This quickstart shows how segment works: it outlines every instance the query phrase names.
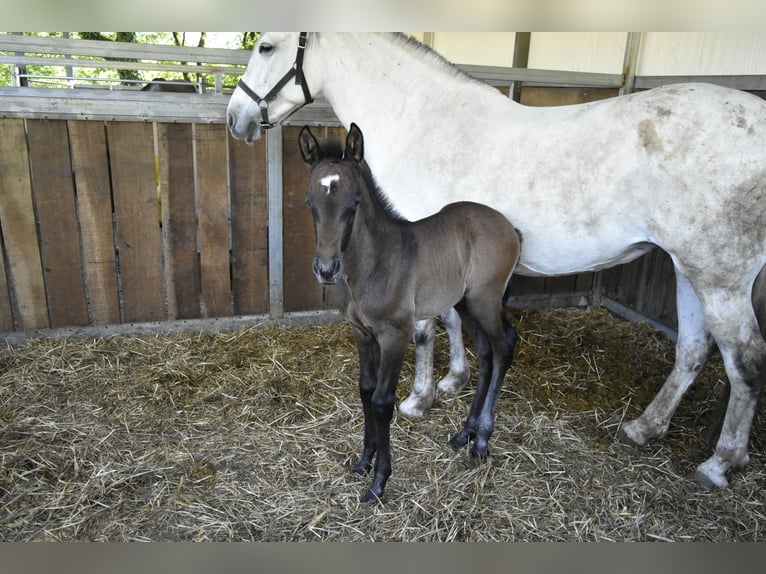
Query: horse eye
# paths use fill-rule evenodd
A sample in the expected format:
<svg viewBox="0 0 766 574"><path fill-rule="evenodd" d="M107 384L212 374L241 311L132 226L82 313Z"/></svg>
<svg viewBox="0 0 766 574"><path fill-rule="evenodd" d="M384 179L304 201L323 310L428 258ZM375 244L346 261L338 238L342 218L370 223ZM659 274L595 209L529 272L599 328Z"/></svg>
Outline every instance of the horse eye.
<svg viewBox="0 0 766 574"><path fill-rule="evenodd" d="M273 46L270 44L264 43L259 46L259 53L263 55L267 55L273 51Z"/></svg>

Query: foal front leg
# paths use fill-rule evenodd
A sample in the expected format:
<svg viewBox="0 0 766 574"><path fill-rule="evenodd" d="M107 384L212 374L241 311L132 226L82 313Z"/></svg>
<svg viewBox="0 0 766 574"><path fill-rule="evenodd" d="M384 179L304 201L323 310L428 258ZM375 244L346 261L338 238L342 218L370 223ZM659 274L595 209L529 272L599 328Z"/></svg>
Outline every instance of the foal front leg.
<svg viewBox="0 0 766 574"><path fill-rule="evenodd" d="M352 468L352 472L362 475L368 473L372 467L372 461L377 449L377 435L375 421L371 411L372 407L372 397L377 385L377 377L380 361L380 348L374 337L354 327L353 331L358 353L360 369L359 388L364 418L364 429L363 450L358 460Z"/></svg>
<svg viewBox="0 0 766 574"><path fill-rule="evenodd" d="M377 451L373 481L364 495L363 501L368 502L380 500L383 496L386 483L391 474L390 431L390 424L393 414L395 399L396 387L409 342L409 334L395 329L387 329L385 333L378 333L378 341L380 345L380 362L377 387L372 395L370 407L370 414L374 422Z"/></svg>

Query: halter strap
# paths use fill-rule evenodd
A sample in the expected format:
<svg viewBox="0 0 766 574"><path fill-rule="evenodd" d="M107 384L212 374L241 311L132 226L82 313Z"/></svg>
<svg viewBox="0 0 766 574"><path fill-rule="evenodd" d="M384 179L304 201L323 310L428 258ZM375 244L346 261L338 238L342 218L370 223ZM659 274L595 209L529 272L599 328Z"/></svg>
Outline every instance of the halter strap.
<svg viewBox="0 0 766 574"><path fill-rule="evenodd" d="M305 105L312 103L313 99L307 84L303 70L303 62L307 41L307 32L301 32L299 36L298 48L295 61L292 66L264 97L260 97L240 78L237 85L252 99L258 104L261 112L261 123L263 128L271 128L274 124L269 121L268 112L268 106L270 102L274 100L283 87L293 78L295 78L295 84L300 85L304 96L304 103L293 111L290 115Z"/></svg>

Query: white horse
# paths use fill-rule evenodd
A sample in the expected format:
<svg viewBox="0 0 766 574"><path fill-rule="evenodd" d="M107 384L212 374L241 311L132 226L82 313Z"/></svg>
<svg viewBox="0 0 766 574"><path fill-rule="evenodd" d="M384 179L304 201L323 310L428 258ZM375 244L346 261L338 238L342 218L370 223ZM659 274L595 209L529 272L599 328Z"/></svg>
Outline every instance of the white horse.
<svg viewBox="0 0 766 574"><path fill-rule="evenodd" d="M714 454L696 468L693 478L705 486L727 487L727 471L747 465L749 435L766 366L766 347L752 303L754 281L766 263L766 102L747 93L704 84L674 85L588 104L547 108L524 107L464 74L428 48L397 34L263 33L228 108L228 124L233 137L254 141L262 129L282 120L317 95L325 97L345 127L355 121L367 135L366 158L383 191L400 214L414 221L437 211L446 204L464 199L485 203L504 213L523 234L524 242L518 273L529 275L559 275L604 268L633 259L656 245L670 253L677 277L678 336L674 369L643 415L622 425L622 436L639 445L663 436L681 399L717 343L731 384L728 405ZM399 407L404 413L419 414L433 402L432 359L433 323L420 325L418 360L413 395ZM459 387L467 374L457 318L447 317L452 352L451 373L439 388Z"/></svg>

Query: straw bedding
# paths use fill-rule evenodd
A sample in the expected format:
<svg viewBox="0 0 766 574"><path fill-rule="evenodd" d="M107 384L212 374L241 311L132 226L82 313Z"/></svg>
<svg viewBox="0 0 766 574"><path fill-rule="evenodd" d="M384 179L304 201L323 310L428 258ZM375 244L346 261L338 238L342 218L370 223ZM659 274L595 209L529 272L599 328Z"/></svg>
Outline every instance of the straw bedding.
<svg viewBox="0 0 766 574"><path fill-rule="evenodd" d="M460 428L471 401L473 384L458 396L438 395L434 408L420 420L395 416L392 427L393 474L382 505L364 505L359 499L369 480L348 472L361 446L362 418L356 384L358 365L349 329L346 324L298 329L267 327L232 333L112 337L96 340L30 340L22 346L0 349L0 537L4 540L84 540L431 541L766 540L766 468L764 464L764 409L760 407L750 440L751 464L733 477L729 490L706 492L683 478L709 454L708 440L725 375L718 357L713 358L679 408L667 437L640 449L615 440L620 421L635 416L649 403L672 366L673 344L647 326L623 322L602 311L561 310L512 314L521 338L500 399L489 462L472 465L466 450L452 452L446 440ZM435 364L440 377L448 364L448 341L442 332L437 337ZM410 353L399 389L400 400L409 392L413 366Z"/></svg>

